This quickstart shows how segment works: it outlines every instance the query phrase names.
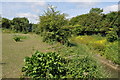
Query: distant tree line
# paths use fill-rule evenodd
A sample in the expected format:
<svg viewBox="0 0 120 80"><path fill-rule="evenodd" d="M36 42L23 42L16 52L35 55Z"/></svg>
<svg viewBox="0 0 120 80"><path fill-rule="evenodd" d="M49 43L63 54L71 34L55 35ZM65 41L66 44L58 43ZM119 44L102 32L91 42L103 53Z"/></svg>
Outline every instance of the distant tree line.
<svg viewBox="0 0 120 80"><path fill-rule="evenodd" d="M103 14L103 12L102 14L103 10L99 8L92 8L88 14L85 14L74 17L71 19L70 20L70 25L75 26L77 35L83 34L87 33L85 34L90 34L103 33L103 34L110 30L111 28L115 30L114 31L118 32L118 27L120 27L120 25L118 23L118 12L111 12L107 14Z"/></svg>
<svg viewBox="0 0 120 80"><path fill-rule="evenodd" d="M16 32L21 32L26 33L34 31L34 28L33 27L37 25L35 24L31 23L30 24L28 19L24 17L20 18L21 17L15 17L17 18L12 18L14 19L10 20L6 18L2 18L2 28L4 29L8 29L12 30Z"/></svg>
<svg viewBox="0 0 120 80"><path fill-rule="evenodd" d="M118 22L119 19L118 16L120 12L119 11L107 13L108 14L102 14L103 10L99 8L93 8L88 12L90 13L79 15L70 19L66 19L66 14L62 14L54 8L50 6L47 10L48 11L45 11L43 15L39 16L39 23L37 24L29 23L29 21L27 18L23 17L24 18L17 17L12 19L14 20L10 20L6 18L2 18L2 28L14 30L16 32L23 32L25 33L30 32L34 32L43 36L43 41L50 42L56 41L61 43L63 44L67 42L68 44L68 37L70 37L72 35L85 35L99 34L99 33L104 36L106 36L108 34L115 34L111 37L117 36L119 32L120 26L120 24Z"/></svg>

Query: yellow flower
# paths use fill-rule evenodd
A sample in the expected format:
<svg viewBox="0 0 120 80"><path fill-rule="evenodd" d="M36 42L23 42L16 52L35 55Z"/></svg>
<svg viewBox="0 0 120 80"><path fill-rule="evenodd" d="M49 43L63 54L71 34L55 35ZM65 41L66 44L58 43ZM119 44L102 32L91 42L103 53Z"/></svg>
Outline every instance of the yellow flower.
<svg viewBox="0 0 120 80"><path fill-rule="evenodd" d="M79 38L82 39L84 38Z"/></svg>

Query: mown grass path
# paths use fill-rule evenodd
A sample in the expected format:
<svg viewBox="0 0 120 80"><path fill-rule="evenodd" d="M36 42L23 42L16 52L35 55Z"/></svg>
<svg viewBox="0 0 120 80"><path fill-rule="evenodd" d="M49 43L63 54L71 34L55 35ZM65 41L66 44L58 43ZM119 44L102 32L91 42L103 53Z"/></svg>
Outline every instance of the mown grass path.
<svg viewBox="0 0 120 80"><path fill-rule="evenodd" d="M10 34L11 33L3 33L2 36L2 63L6 63L4 64L2 64L2 69L3 67L2 72L3 72L2 77L5 78L19 78L21 74L21 69L24 64L24 59L26 56L30 56L37 50L41 51L42 52L54 51L52 48L50 49L47 48L53 47L48 44L43 42L42 43L41 37L37 36L39 35L33 34L22 34L18 33L20 34L18 35L27 36L27 39L25 39L20 42L16 42L13 40L13 36L17 33L12 34L14 33Z"/></svg>
<svg viewBox="0 0 120 80"><path fill-rule="evenodd" d="M119 74L120 72L120 66L116 64L112 64L114 63L112 62L111 61L106 59L98 54L94 54L96 55L94 56L101 64L105 69L111 76L113 78L120 78Z"/></svg>

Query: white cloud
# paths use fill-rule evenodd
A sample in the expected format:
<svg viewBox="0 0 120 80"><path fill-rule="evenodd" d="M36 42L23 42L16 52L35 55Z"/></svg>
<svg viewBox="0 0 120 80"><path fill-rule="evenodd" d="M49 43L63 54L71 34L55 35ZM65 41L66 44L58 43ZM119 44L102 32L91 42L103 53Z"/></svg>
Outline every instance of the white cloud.
<svg viewBox="0 0 120 80"><path fill-rule="evenodd" d="M20 13L15 16L17 17L25 17L29 19L31 23L32 22L37 23L39 18L38 16L30 13Z"/></svg>
<svg viewBox="0 0 120 80"><path fill-rule="evenodd" d="M94 6L95 4L96 6L98 2L77 2L76 5L78 8L90 8Z"/></svg>
<svg viewBox="0 0 120 80"><path fill-rule="evenodd" d="M39 11L41 10L37 8L40 7L41 7L45 8L46 6L46 2L36 2L34 3L33 3L31 7L33 11L35 11L37 13L41 12Z"/></svg>
<svg viewBox="0 0 120 80"><path fill-rule="evenodd" d="M41 6L43 7L46 6L46 2L36 2L34 3L33 3L32 7Z"/></svg>
<svg viewBox="0 0 120 80"><path fill-rule="evenodd" d="M108 6L104 8L103 9L103 13L109 13L111 11L118 11L118 5L111 5L113 6Z"/></svg>
<svg viewBox="0 0 120 80"><path fill-rule="evenodd" d="M34 4L40 6L45 6L46 4L46 2L42 2L44 1L36 3Z"/></svg>

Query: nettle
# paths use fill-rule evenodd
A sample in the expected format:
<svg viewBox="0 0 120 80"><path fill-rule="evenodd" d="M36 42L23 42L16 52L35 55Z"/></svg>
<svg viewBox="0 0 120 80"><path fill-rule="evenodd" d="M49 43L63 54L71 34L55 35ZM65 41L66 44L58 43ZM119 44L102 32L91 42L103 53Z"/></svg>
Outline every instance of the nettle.
<svg viewBox="0 0 120 80"><path fill-rule="evenodd" d="M35 54L32 55L32 57L26 57L25 60L25 65L26 66L22 67L22 72L24 72L23 76L26 77L35 78L33 79L44 78L61 78L65 76L66 74L67 69L65 67L66 60L65 59L60 57L57 53L53 52L43 53L36 51Z"/></svg>

